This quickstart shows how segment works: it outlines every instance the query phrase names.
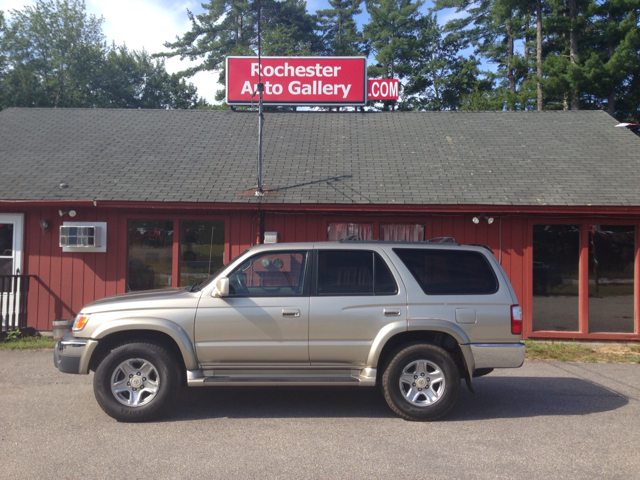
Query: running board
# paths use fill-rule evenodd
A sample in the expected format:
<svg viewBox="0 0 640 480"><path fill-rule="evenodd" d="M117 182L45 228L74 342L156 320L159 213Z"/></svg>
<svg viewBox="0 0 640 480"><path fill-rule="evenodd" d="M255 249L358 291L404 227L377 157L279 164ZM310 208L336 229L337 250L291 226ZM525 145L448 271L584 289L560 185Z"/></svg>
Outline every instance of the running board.
<svg viewBox="0 0 640 480"><path fill-rule="evenodd" d="M366 369L357 376L350 375L302 374L298 373L287 375L261 375L257 374L249 375L238 374L240 375L221 374L209 376L205 376L202 370L192 371L187 371L187 376L188 386L293 386L297 385L314 386L374 386L376 378L374 369Z"/></svg>

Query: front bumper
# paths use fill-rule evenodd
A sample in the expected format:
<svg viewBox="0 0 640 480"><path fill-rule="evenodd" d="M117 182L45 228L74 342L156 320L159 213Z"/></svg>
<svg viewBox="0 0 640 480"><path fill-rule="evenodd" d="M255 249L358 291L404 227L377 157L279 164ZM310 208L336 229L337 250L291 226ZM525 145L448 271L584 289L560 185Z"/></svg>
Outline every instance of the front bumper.
<svg viewBox="0 0 640 480"><path fill-rule="evenodd" d="M97 341L89 339L74 337L72 331L64 335L56 344L54 350L54 365L60 372L76 374L87 374L89 371L88 366L91 355L97 345Z"/></svg>
<svg viewBox="0 0 640 480"><path fill-rule="evenodd" d="M509 344L499 344L470 344L471 350L475 363L475 369L486 368L518 368L524 363L526 348L523 343Z"/></svg>

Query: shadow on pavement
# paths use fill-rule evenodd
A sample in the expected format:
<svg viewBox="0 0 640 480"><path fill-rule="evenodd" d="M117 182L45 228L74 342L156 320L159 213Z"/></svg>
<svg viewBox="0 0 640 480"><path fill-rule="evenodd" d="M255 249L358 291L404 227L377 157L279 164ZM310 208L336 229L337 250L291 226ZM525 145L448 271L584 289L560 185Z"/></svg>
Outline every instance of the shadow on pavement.
<svg viewBox="0 0 640 480"><path fill-rule="evenodd" d="M457 404L446 417L446 421L461 421L481 419L516 418L556 415L584 415L609 411L623 407L630 402L627 398L598 384L576 378L546 377L487 377L474 379L475 396L464 389Z"/></svg>
<svg viewBox="0 0 640 480"><path fill-rule="evenodd" d="M396 417L387 405L378 388L327 387L205 387L186 389L173 409L163 420L168 422L206 418L328 418L334 417L375 418L392 418ZM463 421L480 419L519 418L552 415L583 415L615 410L628 404L628 399L595 383L576 378L540 377L488 377L474 379L475 394L469 393L463 383L458 403L442 421Z"/></svg>

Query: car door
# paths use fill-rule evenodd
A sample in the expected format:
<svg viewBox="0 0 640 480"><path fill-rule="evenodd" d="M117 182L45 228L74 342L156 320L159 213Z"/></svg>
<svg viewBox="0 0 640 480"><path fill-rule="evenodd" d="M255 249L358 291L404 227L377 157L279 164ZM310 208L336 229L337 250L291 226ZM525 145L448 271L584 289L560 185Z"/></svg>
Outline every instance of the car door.
<svg viewBox="0 0 640 480"><path fill-rule="evenodd" d="M385 261L378 251L364 249L318 249L314 276L313 291L310 302L309 344L310 362L314 364L364 366L366 362L373 342L381 329L393 322L406 322L406 295L403 284L394 268Z"/></svg>
<svg viewBox="0 0 640 480"><path fill-rule="evenodd" d="M269 251L258 253L240 264L228 274L230 289L229 296L217 298L207 294L203 295L197 310L195 326L196 352L201 365L309 364L308 343L309 313L308 259L310 253L304 250L286 251Z"/></svg>

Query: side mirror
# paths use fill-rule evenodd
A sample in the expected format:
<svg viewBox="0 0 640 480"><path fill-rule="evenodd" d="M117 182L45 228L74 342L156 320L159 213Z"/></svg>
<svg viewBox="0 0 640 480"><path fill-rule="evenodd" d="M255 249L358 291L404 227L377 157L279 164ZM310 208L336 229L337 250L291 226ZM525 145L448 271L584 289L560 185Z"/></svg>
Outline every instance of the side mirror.
<svg viewBox="0 0 640 480"><path fill-rule="evenodd" d="M225 277L221 277L216 280L214 289L212 293L212 297L224 297L229 295L229 278Z"/></svg>

